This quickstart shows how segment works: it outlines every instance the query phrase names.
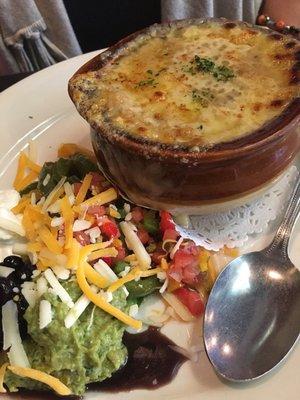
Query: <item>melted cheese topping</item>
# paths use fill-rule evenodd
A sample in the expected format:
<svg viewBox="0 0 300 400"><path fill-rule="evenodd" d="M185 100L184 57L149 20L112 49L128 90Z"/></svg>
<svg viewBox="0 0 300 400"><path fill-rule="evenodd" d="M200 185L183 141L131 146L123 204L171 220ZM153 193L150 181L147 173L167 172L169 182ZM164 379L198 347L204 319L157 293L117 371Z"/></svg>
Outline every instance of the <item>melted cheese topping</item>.
<svg viewBox="0 0 300 400"><path fill-rule="evenodd" d="M295 50L299 50L299 43L289 49L284 46L290 38L275 40L260 31L241 26L228 29L221 24L213 22L169 29L163 33L157 29L152 36L141 36L120 52L119 57L99 71L78 75L71 83L73 90L73 98L79 110L89 122L99 125L107 124L136 136L162 143L175 143L195 146L208 145L232 140L250 133L281 113L288 103L299 94L299 87L295 84L290 84L291 69L295 61L294 56ZM199 59L206 62L203 69L199 63ZM225 77L219 74L225 69Z"/></svg>

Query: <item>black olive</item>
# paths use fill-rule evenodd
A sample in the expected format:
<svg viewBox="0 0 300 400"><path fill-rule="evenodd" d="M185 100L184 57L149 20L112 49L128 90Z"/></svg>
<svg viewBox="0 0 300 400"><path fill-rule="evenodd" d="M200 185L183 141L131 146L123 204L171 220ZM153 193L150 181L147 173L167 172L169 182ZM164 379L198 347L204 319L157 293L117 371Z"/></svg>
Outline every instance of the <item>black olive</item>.
<svg viewBox="0 0 300 400"><path fill-rule="evenodd" d="M15 294L13 291L14 286L15 288L15 284L13 280L9 277L5 278L0 278L0 306L2 306L8 301L12 299L12 298Z"/></svg>
<svg viewBox="0 0 300 400"><path fill-rule="evenodd" d="M5 258L1 264L5 266L10 267L15 269L19 269L23 267L24 262L22 258L18 256L9 256Z"/></svg>
<svg viewBox="0 0 300 400"><path fill-rule="evenodd" d="M28 307L28 303L22 294L20 294L19 297L19 299L17 303L18 311L18 313L22 316L23 316L25 312Z"/></svg>

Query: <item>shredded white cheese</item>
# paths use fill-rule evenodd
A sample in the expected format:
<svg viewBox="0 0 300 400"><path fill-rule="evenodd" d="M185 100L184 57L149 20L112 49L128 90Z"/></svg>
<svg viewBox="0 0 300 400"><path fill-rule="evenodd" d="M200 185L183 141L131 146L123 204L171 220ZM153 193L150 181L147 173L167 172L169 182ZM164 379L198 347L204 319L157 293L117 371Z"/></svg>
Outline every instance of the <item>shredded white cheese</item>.
<svg viewBox="0 0 300 400"><path fill-rule="evenodd" d="M66 329L67 328L68 329L72 327L80 316L85 310L91 301L83 294L75 303L74 305L69 311L64 321ZM91 285L91 288L94 293L97 293L98 289L93 285Z"/></svg>
<svg viewBox="0 0 300 400"><path fill-rule="evenodd" d="M30 307L33 307L35 304L38 297L38 293L36 289L36 284L33 282L28 282L26 281L21 284L21 292L24 297L28 303Z"/></svg>
<svg viewBox="0 0 300 400"><path fill-rule="evenodd" d="M47 269L44 273L44 275L50 285L54 291L61 300L63 302L70 308L74 307L74 303L71 298L67 291L65 290L56 277L51 269Z"/></svg>
<svg viewBox="0 0 300 400"><path fill-rule="evenodd" d="M39 328L42 329L43 329L49 325L52 321L52 311L51 304L49 301L45 300L41 300L39 308Z"/></svg>
<svg viewBox="0 0 300 400"><path fill-rule="evenodd" d="M30 367L29 361L23 346L20 335L18 321L18 313L16 304L11 300L3 305L2 310L3 343L3 350L7 350L10 348L8 353L8 357L11 365L15 365L23 367Z"/></svg>
<svg viewBox="0 0 300 400"><path fill-rule="evenodd" d="M48 288L47 280L42 276L38 278L36 282L36 287L38 296L40 297L45 293L47 292Z"/></svg>
<svg viewBox="0 0 300 400"><path fill-rule="evenodd" d="M182 243L184 239L183 237L180 237L176 244L173 248L171 252L170 253L170 258L173 259L175 254L180 247L180 246Z"/></svg>
<svg viewBox="0 0 300 400"><path fill-rule="evenodd" d="M120 223L120 227L126 239L126 241L135 254L141 268L146 269L150 268L151 262L151 258L144 246L138 237L131 224L125 221L124 221Z"/></svg>
<svg viewBox="0 0 300 400"><path fill-rule="evenodd" d="M36 196L35 192L32 192L31 195L30 199L31 205L35 205L36 203Z"/></svg>

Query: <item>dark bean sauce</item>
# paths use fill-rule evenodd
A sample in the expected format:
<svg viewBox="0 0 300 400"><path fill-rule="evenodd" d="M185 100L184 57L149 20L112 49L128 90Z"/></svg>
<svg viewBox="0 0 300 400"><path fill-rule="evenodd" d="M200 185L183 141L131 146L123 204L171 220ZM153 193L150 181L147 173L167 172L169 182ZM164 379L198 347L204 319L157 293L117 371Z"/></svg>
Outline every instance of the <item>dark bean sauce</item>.
<svg viewBox="0 0 300 400"><path fill-rule="evenodd" d="M103 392L103 391L116 392L129 391L135 389L156 389L171 382L176 375L180 367L187 359L187 358L173 349L174 343L155 328L151 327L144 333L132 335L125 332L123 341L128 350L128 359L126 365L112 376L111 378L99 383L90 384L88 390ZM38 392L34 391L20 390L19 392L10 394L10 397L16 400L58 400L65 399L72 400L80 399L80 396L72 396L62 397L50 392Z"/></svg>
<svg viewBox="0 0 300 400"><path fill-rule="evenodd" d="M128 350L128 359L126 365L116 373L109 379L99 383L89 385L89 388L93 390L118 392L121 391L127 391L135 389L155 389L168 383L175 377L180 367L187 359L187 358L173 349L174 343L164 335L159 332L156 328L149 328L146 332L139 334L132 335L125 333L123 341Z"/></svg>

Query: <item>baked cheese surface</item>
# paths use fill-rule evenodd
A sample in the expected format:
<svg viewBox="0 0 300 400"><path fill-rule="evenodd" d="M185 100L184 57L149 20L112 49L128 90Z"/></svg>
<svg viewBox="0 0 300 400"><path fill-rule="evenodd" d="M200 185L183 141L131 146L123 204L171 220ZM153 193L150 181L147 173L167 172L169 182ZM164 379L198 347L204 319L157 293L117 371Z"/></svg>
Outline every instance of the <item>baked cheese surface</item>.
<svg viewBox="0 0 300 400"><path fill-rule="evenodd" d="M72 83L76 105L88 121L98 125L107 124L138 137L162 143L182 144L196 147L231 141L246 135L261 127L273 118L279 115L291 100L299 96L299 84L291 81L291 71L295 62L295 55L299 48L299 43L289 38L276 40L271 36L246 26L235 25L229 29L226 25L214 22L208 22L203 24L169 28L163 31L154 29L151 35L142 35L120 51L118 57L98 71L85 73L75 77Z"/></svg>

